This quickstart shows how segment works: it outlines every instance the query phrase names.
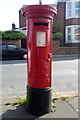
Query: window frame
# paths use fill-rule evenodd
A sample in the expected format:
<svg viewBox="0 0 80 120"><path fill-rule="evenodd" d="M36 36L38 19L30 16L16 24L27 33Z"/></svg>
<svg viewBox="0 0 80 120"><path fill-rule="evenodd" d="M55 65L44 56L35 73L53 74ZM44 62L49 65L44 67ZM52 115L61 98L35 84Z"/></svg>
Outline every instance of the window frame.
<svg viewBox="0 0 80 120"><path fill-rule="evenodd" d="M71 18L72 16L72 7L71 5L71 10L68 9L68 6L70 2L72 6L72 2L70 1L66 3L66 18ZM71 16L68 16L68 12L71 11Z"/></svg>
<svg viewBox="0 0 80 120"><path fill-rule="evenodd" d="M80 8L75 8L76 3L80 2L80 1L75 1L74 8L75 9L74 13L75 12L75 17L76 17L80 18L80 16L78 14L77 16L75 11L77 11L75 10L80 10ZM78 12L79 12L80 11L78 11Z"/></svg>
<svg viewBox="0 0 80 120"><path fill-rule="evenodd" d="M68 39L69 35L71 37L72 36L71 33L72 29L73 28L69 27L67 29L67 36L68 41L71 41ZM68 33L69 31L68 30L70 29L70 33Z"/></svg>
<svg viewBox="0 0 80 120"><path fill-rule="evenodd" d="M65 37L65 43L80 43L80 41L79 40L75 40L75 35L80 35L80 34L75 34L75 28L80 28L80 25L72 25L70 26L66 26L65 28L66 32ZM68 28L71 28L71 41L68 41Z"/></svg>
<svg viewBox="0 0 80 120"><path fill-rule="evenodd" d="M75 29L78 28L80 28L80 27L76 27L75 25L74 30L74 38L77 34L77 36L80 35L79 31L78 33L75 33ZM80 25L79 24L79 26L80 26Z"/></svg>
<svg viewBox="0 0 80 120"><path fill-rule="evenodd" d="M66 2L66 19L75 18L80 18L80 16L76 15L75 10L79 8L75 8L75 3L80 1L80 0L72 0L74 1L70 1ZM69 11L68 7L69 3L72 3L71 12L71 16L68 16L68 9Z"/></svg>

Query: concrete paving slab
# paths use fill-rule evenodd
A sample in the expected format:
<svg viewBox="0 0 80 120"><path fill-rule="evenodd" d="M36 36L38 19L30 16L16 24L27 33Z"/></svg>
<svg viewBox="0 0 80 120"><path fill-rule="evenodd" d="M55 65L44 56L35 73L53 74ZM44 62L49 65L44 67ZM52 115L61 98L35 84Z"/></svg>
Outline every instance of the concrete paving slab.
<svg viewBox="0 0 80 120"><path fill-rule="evenodd" d="M67 99L67 101L73 108L76 112L79 112L78 105L78 97L71 97Z"/></svg>
<svg viewBox="0 0 80 120"><path fill-rule="evenodd" d="M75 111L74 110L66 101L58 100L56 102L55 100L56 108L55 109L56 111L52 113L50 113L40 117L41 118L78 118L78 113Z"/></svg>

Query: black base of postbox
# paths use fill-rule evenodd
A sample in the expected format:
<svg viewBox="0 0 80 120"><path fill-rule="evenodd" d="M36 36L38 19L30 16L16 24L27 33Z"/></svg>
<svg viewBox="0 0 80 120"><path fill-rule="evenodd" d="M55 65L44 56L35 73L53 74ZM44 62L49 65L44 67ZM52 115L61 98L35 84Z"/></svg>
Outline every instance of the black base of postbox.
<svg viewBox="0 0 80 120"><path fill-rule="evenodd" d="M52 97L51 87L47 88L32 88L28 86L27 87L27 111L28 113L36 116L40 116L45 114L51 112L51 107L52 109L51 105Z"/></svg>

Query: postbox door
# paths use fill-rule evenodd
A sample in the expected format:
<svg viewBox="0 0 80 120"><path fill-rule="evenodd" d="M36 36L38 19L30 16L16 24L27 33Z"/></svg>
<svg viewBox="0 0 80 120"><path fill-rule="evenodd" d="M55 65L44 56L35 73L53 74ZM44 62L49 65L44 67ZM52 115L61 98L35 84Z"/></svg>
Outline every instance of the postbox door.
<svg viewBox="0 0 80 120"><path fill-rule="evenodd" d="M35 33L34 44L35 47L33 48L36 50L32 51L34 52L35 60L35 66L36 66L34 70L34 85L37 89L37 87L40 88L50 87L51 85L51 69L52 53L52 47L50 38L49 34L50 36L50 31L47 30L49 29L35 29L34 35Z"/></svg>

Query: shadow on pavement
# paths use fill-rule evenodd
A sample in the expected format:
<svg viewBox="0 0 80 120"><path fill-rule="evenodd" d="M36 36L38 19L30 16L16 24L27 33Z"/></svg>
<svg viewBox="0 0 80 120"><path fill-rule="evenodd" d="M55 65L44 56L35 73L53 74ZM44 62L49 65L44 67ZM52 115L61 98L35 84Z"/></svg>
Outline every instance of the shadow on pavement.
<svg viewBox="0 0 80 120"><path fill-rule="evenodd" d="M20 64L27 63L27 60L3 60L2 63L2 65L7 64Z"/></svg>
<svg viewBox="0 0 80 120"><path fill-rule="evenodd" d="M23 105L19 105L15 107L14 106L12 110L12 108L7 110L7 111L2 114L2 120L18 120L16 119L20 120L19 119L25 120L23 119L30 120L37 120L37 117L32 115L28 114L25 107Z"/></svg>

